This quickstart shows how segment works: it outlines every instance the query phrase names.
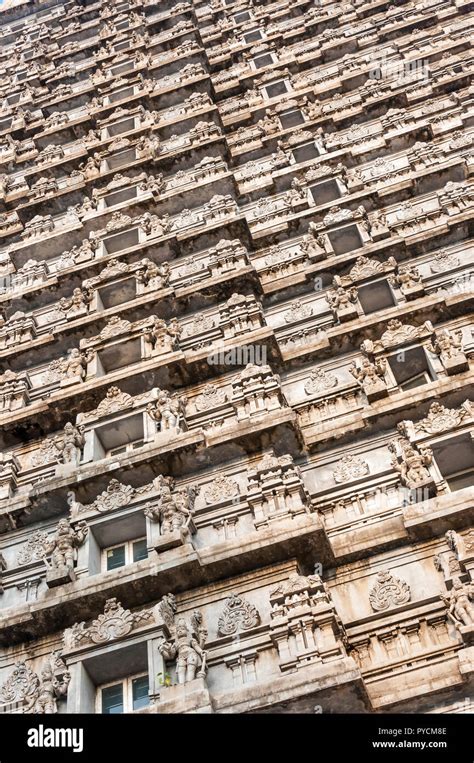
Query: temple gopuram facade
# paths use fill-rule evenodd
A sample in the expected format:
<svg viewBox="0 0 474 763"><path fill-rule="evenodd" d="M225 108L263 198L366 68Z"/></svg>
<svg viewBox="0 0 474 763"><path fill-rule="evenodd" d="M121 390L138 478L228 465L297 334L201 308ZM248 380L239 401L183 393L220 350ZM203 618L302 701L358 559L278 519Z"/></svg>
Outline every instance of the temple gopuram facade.
<svg viewBox="0 0 474 763"><path fill-rule="evenodd" d="M474 68L474 2L467 0L197 0L148 2L144 0L6 0L0 7L0 712L5 714L346 713L468 713L474 711Z"/></svg>

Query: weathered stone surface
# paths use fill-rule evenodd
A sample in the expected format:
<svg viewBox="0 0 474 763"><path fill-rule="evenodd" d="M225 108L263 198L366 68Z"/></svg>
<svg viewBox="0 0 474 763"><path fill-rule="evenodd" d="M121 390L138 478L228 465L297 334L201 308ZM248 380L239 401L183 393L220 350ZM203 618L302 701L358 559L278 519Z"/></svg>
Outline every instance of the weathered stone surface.
<svg viewBox="0 0 474 763"><path fill-rule="evenodd" d="M281 0L273 4L204 2L72 2L53 6L34 0L19 10L6 1L0 11L0 443L0 713L107 713L107 686L120 684L123 712L166 713L460 712L473 680L474 618L474 542L473 273L474 164L470 76L471 10L468 3L421 3L419 8L375 2L309 5ZM144 695L134 703L134 686Z"/></svg>

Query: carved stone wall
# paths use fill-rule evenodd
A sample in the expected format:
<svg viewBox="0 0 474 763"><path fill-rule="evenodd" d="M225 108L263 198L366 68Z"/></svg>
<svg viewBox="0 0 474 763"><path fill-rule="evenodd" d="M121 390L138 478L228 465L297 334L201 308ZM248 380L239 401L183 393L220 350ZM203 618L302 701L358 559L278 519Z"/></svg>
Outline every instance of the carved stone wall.
<svg viewBox="0 0 474 763"><path fill-rule="evenodd" d="M0 578L0 711L8 713L102 712L104 682L97 665L124 687L136 678L149 683L144 712L310 712L316 703L327 713L449 712L472 690L474 629L474 520L473 293L474 148L471 45L474 11L464 0L388 3L222 2L178 2L62 0L54 5L34 0L20 7L4 2L0 9ZM141 712L124 698L123 712Z"/></svg>

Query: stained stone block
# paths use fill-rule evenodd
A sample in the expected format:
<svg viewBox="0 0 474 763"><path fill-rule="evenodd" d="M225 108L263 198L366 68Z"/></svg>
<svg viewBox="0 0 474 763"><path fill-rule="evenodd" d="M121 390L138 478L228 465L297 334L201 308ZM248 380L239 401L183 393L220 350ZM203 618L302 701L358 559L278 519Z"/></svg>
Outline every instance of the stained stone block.
<svg viewBox="0 0 474 763"><path fill-rule="evenodd" d="M457 374L469 370L469 363L467 358L464 353L459 352L448 358L442 356L442 361L445 369L449 375Z"/></svg>
<svg viewBox="0 0 474 763"><path fill-rule="evenodd" d="M168 713L178 713L182 712L193 713L213 713L211 697L206 682L205 678L197 678L192 681L167 687L163 687L160 691L160 700L158 704L158 708L159 712Z"/></svg>
<svg viewBox="0 0 474 763"><path fill-rule="evenodd" d="M63 388L71 386L79 383L82 381L82 377L79 375L71 377L69 377L61 380L60 383L60 387Z"/></svg>
<svg viewBox="0 0 474 763"><path fill-rule="evenodd" d="M403 293L407 300L407 301L411 301L419 298L423 296L425 292L424 287L422 283L417 283L412 286L403 287Z"/></svg>
<svg viewBox="0 0 474 763"><path fill-rule="evenodd" d="M170 533L163 534L154 538L154 548L158 554L164 551L184 545L187 543L191 544L189 531L181 529Z"/></svg>
<svg viewBox="0 0 474 763"><path fill-rule="evenodd" d="M69 567L60 567L58 568L52 568L48 569L46 576L46 583L49 588L52 588L76 581L76 577L73 569Z"/></svg>
<svg viewBox="0 0 474 763"><path fill-rule="evenodd" d="M370 385L364 385L364 391L366 394L369 403L371 403L388 396L388 390L386 384L381 380L379 380Z"/></svg>
<svg viewBox="0 0 474 763"><path fill-rule="evenodd" d="M358 311L354 305L350 305L349 307L342 309L337 309L337 317L341 323L348 322L357 319L358 315Z"/></svg>
<svg viewBox="0 0 474 763"><path fill-rule="evenodd" d="M459 632L461 636L464 643L470 646L474 646L474 623L470 625L463 625L459 627Z"/></svg>

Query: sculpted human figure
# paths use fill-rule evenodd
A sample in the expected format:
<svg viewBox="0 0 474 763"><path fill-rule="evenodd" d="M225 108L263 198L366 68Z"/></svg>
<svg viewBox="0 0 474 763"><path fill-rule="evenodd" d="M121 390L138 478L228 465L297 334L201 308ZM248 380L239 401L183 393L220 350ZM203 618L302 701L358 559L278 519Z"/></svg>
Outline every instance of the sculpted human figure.
<svg viewBox="0 0 474 763"><path fill-rule="evenodd" d="M474 600L474 583L463 583L459 577L453 577L453 586L448 595L441 597L445 602L448 607L449 614L457 626L469 626L474 624L474 607L472 603Z"/></svg>
<svg viewBox="0 0 474 763"><path fill-rule="evenodd" d="M84 430L83 426L76 428L72 423L68 422L64 427L64 435L56 437L54 441L59 457L63 463L77 463L81 450L85 443Z"/></svg>
<svg viewBox="0 0 474 763"><path fill-rule="evenodd" d="M98 155L94 154L94 157L90 157L84 162L79 165L79 169L83 174L86 180L91 179L97 177L100 173L100 167L101 161Z"/></svg>
<svg viewBox="0 0 474 763"><path fill-rule="evenodd" d="M270 134L281 131L281 126L278 118L276 114L270 109L265 115L257 124L264 134Z"/></svg>
<svg viewBox="0 0 474 763"><path fill-rule="evenodd" d="M320 233L318 231L314 223L309 223L308 232L304 237L301 246L301 250L306 253L309 257L313 257L319 259L326 256L326 245L324 236Z"/></svg>
<svg viewBox="0 0 474 763"><path fill-rule="evenodd" d="M79 377L82 381L86 375L87 365L93 357L93 353L89 351L87 352L83 352L77 348L72 348L63 362L62 370L63 374L66 378L74 378Z"/></svg>
<svg viewBox="0 0 474 763"><path fill-rule="evenodd" d="M349 309L353 303L357 302L358 291L356 287L351 287L347 289L339 285L336 289L329 290L326 296L326 300L332 309L336 311Z"/></svg>
<svg viewBox="0 0 474 763"><path fill-rule="evenodd" d="M146 176L144 180L138 185L138 188L143 191L151 191L155 198L159 196L165 185L162 173L158 173L157 175L150 174Z"/></svg>
<svg viewBox="0 0 474 763"><path fill-rule="evenodd" d="M157 289L162 288L168 284L170 275L170 267L168 262L157 264L152 261L148 258L142 258L141 263L142 267L136 273L136 279L150 289Z"/></svg>
<svg viewBox="0 0 474 763"><path fill-rule="evenodd" d="M401 450L401 456L399 461L395 455L392 459L392 467L399 472L402 483L410 487L424 482L431 478L427 468L432 462L432 453L431 449L427 447L416 450L411 445L408 440L403 438L398 443ZM388 446L392 453L396 453L396 443L393 442Z"/></svg>
<svg viewBox="0 0 474 763"><path fill-rule="evenodd" d="M161 218L146 211L140 218L140 225L146 235L162 236L169 231L171 225L168 212Z"/></svg>
<svg viewBox="0 0 474 763"><path fill-rule="evenodd" d="M160 425L160 431L180 431L184 418L187 400L186 396L181 396L173 399L166 390L160 392L158 397L155 403L149 403L146 409L150 417Z"/></svg>
<svg viewBox="0 0 474 763"><path fill-rule="evenodd" d="M290 163L290 151L287 149L285 149L281 141L277 141L277 148L276 152L272 154L272 160L275 166L284 166Z"/></svg>
<svg viewBox="0 0 474 763"><path fill-rule="evenodd" d="M162 319L156 318L152 326L143 330L145 339L155 350L162 350L165 352L170 352L178 346L178 342L182 329L176 317L173 317L168 324Z"/></svg>
<svg viewBox="0 0 474 763"><path fill-rule="evenodd" d="M143 513L151 519L159 523L161 534L171 533L188 527L192 517L190 508L195 496L195 491L191 489L172 492L174 481L169 478L162 478L160 485L160 495L158 503L153 507L148 504Z"/></svg>
<svg viewBox="0 0 474 763"><path fill-rule="evenodd" d="M165 641L158 647L165 660L176 660L176 670L179 685L189 682L196 678L197 670L200 665L198 677L205 675L207 653L203 649L207 635L202 623L202 614L195 611L189 626L184 618L178 618L175 627L175 637L173 641Z"/></svg>
<svg viewBox="0 0 474 763"><path fill-rule="evenodd" d="M415 266L409 265L400 265L398 268L398 272L395 278L396 283L403 289L406 288L411 288L421 283L421 276L418 270Z"/></svg>
<svg viewBox="0 0 474 763"><path fill-rule="evenodd" d="M294 178L291 184L291 188L286 192L285 197L285 203L292 208L297 205L306 200L306 190L301 181L296 178Z"/></svg>
<svg viewBox="0 0 474 763"><path fill-rule="evenodd" d="M74 561L75 549L83 543L87 535L88 531L87 524L83 521L79 522L73 529L68 519L60 519L58 523L56 532L51 539L46 549L46 554L51 556L50 564L53 569L66 568L73 569L74 565Z"/></svg>
<svg viewBox="0 0 474 763"><path fill-rule="evenodd" d="M148 158L156 159L161 152L161 142L158 136L152 133L150 136L141 136L136 145L137 158Z"/></svg>
<svg viewBox="0 0 474 763"><path fill-rule="evenodd" d="M439 355L447 359L451 359L457 354L462 352L462 341L463 335L461 330L454 331L450 333L448 330L444 329L436 334L436 335L432 340L432 344L435 352Z"/></svg>
<svg viewBox="0 0 474 763"><path fill-rule="evenodd" d="M87 309L92 299L93 295L91 289L81 288L74 288L71 298L63 297L59 300L58 307L59 310L69 317L82 312Z"/></svg>
<svg viewBox="0 0 474 763"><path fill-rule="evenodd" d="M57 699L67 693L68 688L71 678L70 674L67 670L63 673L60 681L55 675L49 663L41 670L40 677L40 684L37 698L33 710L37 714L53 714L57 713Z"/></svg>
<svg viewBox="0 0 474 763"><path fill-rule="evenodd" d="M381 358L374 363L372 363L367 359L363 359L361 367L357 367L354 363L349 369L350 372L363 388L378 385L383 381L386 368L386 362L385 358Z"/></svg>

